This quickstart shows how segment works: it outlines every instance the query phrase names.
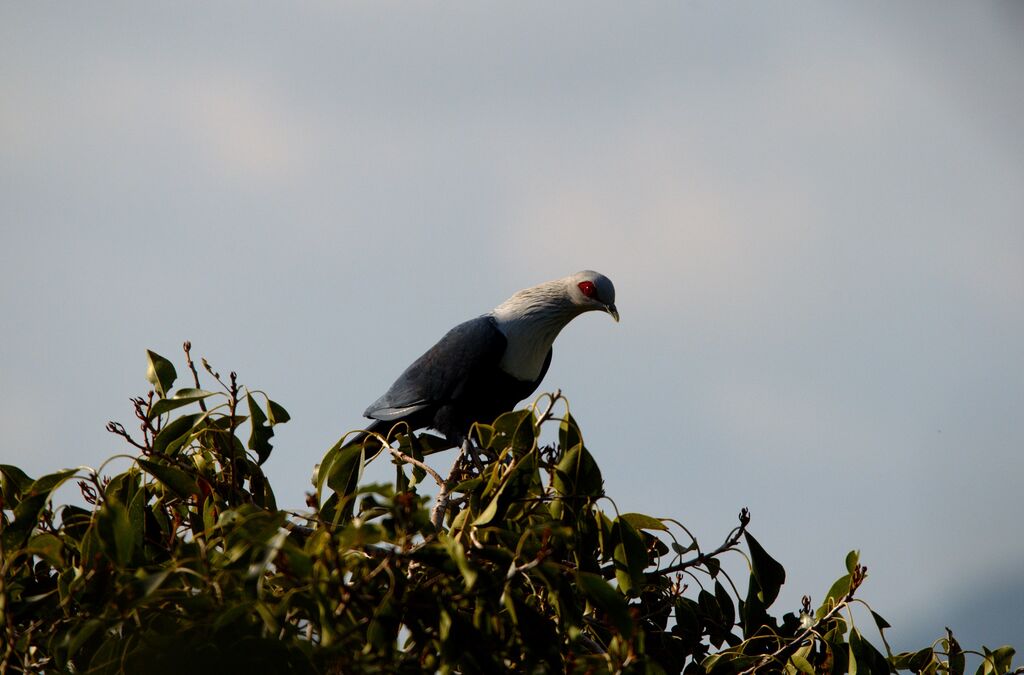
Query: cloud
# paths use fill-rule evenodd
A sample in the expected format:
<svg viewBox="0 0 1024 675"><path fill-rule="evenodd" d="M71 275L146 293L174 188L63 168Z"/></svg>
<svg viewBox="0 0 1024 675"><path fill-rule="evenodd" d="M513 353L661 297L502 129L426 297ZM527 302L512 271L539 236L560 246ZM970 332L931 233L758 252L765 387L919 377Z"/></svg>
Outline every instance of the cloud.
<svg viewBox="0 0 1024 675"><path fill-rule="evenodd" d="M243 80L232 74L222 73L218 75L203 74L195 78L183 79L176 83L166 102L172 106L187 135L191 136L196 149L208 158L229 176L269 184L292 181L301 172L309 158L310 133L316 135L309 122L294 109L290 109L262 83Z"/></svg>
<svg viewBox="0 0 1024 675"><path fill-rule="evenodd" d="M216 179L266 185L292 181L308 167L312 139L319 135L311 120L255 74L212 67L183 67L155 72L147 63L112 63L103 58L78 65L77 77L53 80L42 78L17 78L7 84L0 111L0 139L7 162L47 166L78 160L109 168L121 165L148 166L205 174ZM67 109L67 101L73 101L73 108Z"/></svg>

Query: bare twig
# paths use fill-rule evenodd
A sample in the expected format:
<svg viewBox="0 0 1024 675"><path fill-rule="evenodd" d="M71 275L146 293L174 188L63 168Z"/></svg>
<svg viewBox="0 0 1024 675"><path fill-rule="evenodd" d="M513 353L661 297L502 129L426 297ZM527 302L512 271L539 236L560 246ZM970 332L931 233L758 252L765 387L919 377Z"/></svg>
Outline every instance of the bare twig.
<svg viewBox="0 0 1024 675"><path fill-rule="evenodd" d="M723 553L734 548L739 542L750 519L749 511L744 507L739 514L740 525L732 530L722 545L710 552L701 553L690 559L656 571L656 575L669 574L686 570L691 567L703 564Z"/></svg>
<svg viewBox="0 0 1024 675"><path fill-rule="evenodd" d="M560 389L558 389L552 394L545 396L549 396L549 402L544 412L539 415L536 421L536 425L539 426L543 424L551 418L553 409L556 403L563 398Z"/></svg>
<svg viewBox="0 0 1024 675"><path fill-rule="evenodd" d="M455 479L464 457L472 452L472 441L467 437L463 441L460 451L453 464L449 472L447 479L441 482L440 489L431 512L431 521L436 530L440 530L442 524L449 506L451 489L457 484Z"/></svg>
<svg viewBox="0 0 1024 675"><path fill-rule="evenodd" d="M191 342L187 340L183 344L183 348L185 355L187 364L192 374L196 390L201 388L198 373L190 354L191 348ZM202 412L207 412L207 408L204 400L200 398L198 402Z"/></svg>
<svg viewBox="0 0 1024 675"><path fill-rule="evenodd" d="M113 421L109 421L106 426L106 430L109 432L122 437L129 443L138 449L146 453L148 449L145 445L139 443L132 438L127 432L122 424Z"/></svg>
<svg viewBox="0 0 1024 675"><path fill-rule="evenodd" d="M403 462L411 464L420 468L427 472L435 481L443 489L445 481L436 470L425 463L398 450L383 442L381 443L389 450L392 455Z"/></svg>

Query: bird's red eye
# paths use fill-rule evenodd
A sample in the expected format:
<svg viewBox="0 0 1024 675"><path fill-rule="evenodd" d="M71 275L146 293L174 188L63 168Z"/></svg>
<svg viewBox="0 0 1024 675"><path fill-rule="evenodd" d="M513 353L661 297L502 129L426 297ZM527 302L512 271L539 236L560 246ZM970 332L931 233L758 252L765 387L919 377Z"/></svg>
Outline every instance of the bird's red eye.
<svg viewBox="0 0 1024 675"><path fill-rule="evenodd" d="M593 297L596 293L596 288L593 282L589 281L581 281L578 285L582 293L587 297Z"/></svg>

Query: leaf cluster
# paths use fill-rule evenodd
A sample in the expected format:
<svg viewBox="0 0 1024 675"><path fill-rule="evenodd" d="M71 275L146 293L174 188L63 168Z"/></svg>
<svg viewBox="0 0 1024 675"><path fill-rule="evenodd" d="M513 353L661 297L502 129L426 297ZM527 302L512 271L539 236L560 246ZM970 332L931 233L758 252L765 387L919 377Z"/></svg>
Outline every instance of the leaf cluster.
<svg viewBox="0 0 1024 675"><path fill-rule="evenodd" d="M290 420L283 406L202 364L214 387L204 390L186 344L190 386L174 388L178 375L169 360L149 351L149 395L132 400L142 436L113 423L107 427L133 448L127 469L108 477L103 468L68 470L33 479L14 466L1 465L0 612L4 618L0 672L241 672L320 673L520 672L612 673L868 672L964 673L968 655L950 634L916 652L893 654L884 637L888 622L868 608L879 649L853 621L866 571L855 552L847 557L845 571L815 608L806 596L801 608L777 617L772 610L786 576L783 568L750 533L747 510L718 547L705 551L677 520L620 512L605 494L602 474L570 413L555 414L559 394L542 397L539 405L475 426L472 458L463 452L446 478L426 463L441 439L396 428L392 437L344 438L327 451L315 474L306 512L282 511L262 470L276 426ZM979 674L1012 672L1013 649L1006 647L976 654ZM393 462L394 483L363 485L361 475L368 461ZM52 504L55 489L76 479L88 507ZM745 563L746 579L734 580L722 564L729 555Z"/></svg>

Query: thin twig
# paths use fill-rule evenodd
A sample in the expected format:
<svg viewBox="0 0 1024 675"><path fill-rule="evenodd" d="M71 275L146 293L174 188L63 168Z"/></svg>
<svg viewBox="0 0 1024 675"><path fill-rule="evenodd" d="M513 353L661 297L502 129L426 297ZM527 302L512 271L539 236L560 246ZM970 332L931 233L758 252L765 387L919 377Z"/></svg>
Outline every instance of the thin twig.
<svg viewBox="0 0 1024 675"><path fill-rule="evenodd" d="M400 460L418 467L424 470L431 475L440 488L444 488L444 479L431 467L425 463L398 450L386 444L383 445L391 452L391 454Z"/></svg>
<svg viewBox="0 0 1024 675"><path fill-rule="evenodd" d="M472 444L471 440L467 437L463 441L460 451L452 465L447 478L440 485L440 489L431 512L431 521L435 529L439 531L444 520L449 505L450 497L450 492L455 484L455 476L463 459L463 457L471 452Z"/></svg>
<svg viewBox="0 0 1024 675"><path fill-rule="evenodd" d="M722 545L710 552L704 553L700 553L693 558L659 570L655 573L660 575L683 571L691 567L706 563L710 559L715 558L719 555L734 548L738 544L740 539L743 535L746 527L749 522L749 513L745 507L742 509L739 517L741 524L732 530Z"/></svg>
<svg viewBox="0 0 1024 675"><path fill-rule="evenodd" d="M191 346L191 342L186 340L183 345L187 364L192 373L196 389L201 389L198 373L190 354ZM204 399L199 399L199 406L203 412L207 412L207 408Z"/></svg>
<svg viewBox="0 0 1024 675"><path fill-rule="evenodd" d="M109 432L122 437L129 443L144 453L148 450L146 446L135 441L127 432L122 424L113 421L109 421L106 426L106 430Z"/></svg>
<svg viewBox="0 0 1024 675"><path fill-rule="evenodd" d="M543 562L547 555L539 553L534 559L521 565L517 566L514 561L510 565L509 569L506 575L506 581L510 581L518 574L525 572L538 566Z"/></svg>
<svg viewBox="0 0 1024 675"><path fill-rule="evenodd" d="M552 411L555 405L562 397L561 390L557 389L554 393L549 395L550 397L548 405L544 412L539 416L536 422L537 427L541 425L551 418Z"/></svg>

